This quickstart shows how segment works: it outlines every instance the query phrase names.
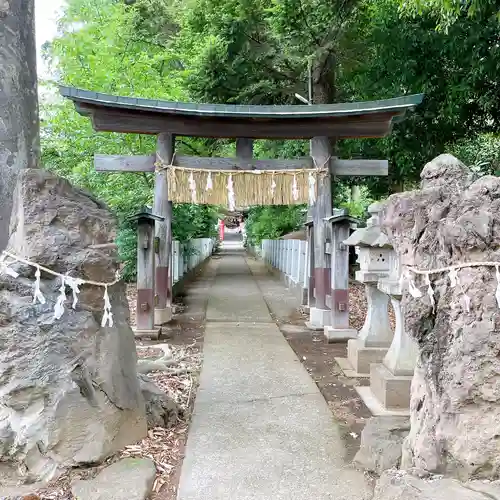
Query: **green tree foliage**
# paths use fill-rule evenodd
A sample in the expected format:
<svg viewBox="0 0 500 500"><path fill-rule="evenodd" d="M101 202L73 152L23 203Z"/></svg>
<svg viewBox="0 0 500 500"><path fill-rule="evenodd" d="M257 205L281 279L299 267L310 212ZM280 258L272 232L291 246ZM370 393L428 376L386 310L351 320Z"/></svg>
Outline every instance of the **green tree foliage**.
<svg viewBox="0 0 500 500"><path fill-rule="evenodd" d="M461 140L451 146L450 152L460 159L474 171L477 175L491 175L500 176L500 136L492 134L482 134L474 137Z"/></svg>
<svg viewBox="0 0 500 500"><path fill-rule="evenodd" d="M295 92L307 96L308 67L311 66L314 101L320 103L376 99L425 92L425 101L401 123L396 124L391 135L383 139L354 139L338 143L338 155L345 158L387 158L390 162L390 178L333 180L335 206L350 206L358 215L370 200L416 184L422 166L441 152L454 152L479 171L497 174L500 101L500 52L498 34L498 8L496 0L409 0L261 0L70 0L60 24L60 35L47 50L59 80L71 85L125 95L212 102L266 104L296 103ZM151 177L147 175L101 175L92 170L92 153L145 154L155 150L152 137L93 133L87 119L79 117L68 103L55 102L44 107L44 160L53 168L97 194L123 217L145 203L151 203ZM252 210L247 228L256 240L292 230L302 222L300 208L267 207ZM213 222L212 212L206 208L177 207L175 231L184 238L203 233ZM256 157L297 157L308 153L308 141L256 141ZM204 155L234 155L233 142L208 139L179 139L179 151ZM367 185L371 191L354 203L349 196L349 185Z"/></svg>
<svg viewBox="0 0 500 500"><path fill-rule="evenodd" d="M446 30L464 14L470 17L487 14L495 17L500 21L500 9L497 0L400 0L401 10L412 15L432 14L437 17L439 21L438 28Z"/></svg>
<svg viewBox="0 0 500 500"><path fill-rule="evenodd" d="M110 0L69 0L59 23L59 36L44 50L59 81L68 85L102 92L177 100L187 99L180 75L169 71L178 59L161 41L161 36L150 36L148 30L157 28L148 25L142 16L148 3L140 1L132 7ZM89 119L78 115L70 102L51 97L42 105L42 158L45 165L104 200L117 215L121 226L118 242L122 257L126 264L125 274L131 278L135 271L135 230L127 219L146 205L151 205L153 200L153 174L106 174L96 173L93 166L94 153L131 155L152 153L155 149L154 137L128 134L97 133L93 131ZM214 234L216 210L203 206L179 205L174 207L173 236L181 241ZM179 141L180 148L203 147L194 142ZM44 84L51 90L51 81Z"/></svg>
<svg viewBox="0 0 500 500"><path fill-rule="evenodd" d="M189 67L188 88L190 95L195 99L211 102L232 102L262 104L295 103L294 93L299 92L307 96L307 77L308 61L312 64L314 100L320 103L333 102L339 94L336 74L341 61L356 48L356 43L348 43L349 26L356 23L359 0L194 0L186 3L180 21L180 31L175 45L183 65Z"/></svg>
<svg viewBox="0 0 500 500"><path fill-rule="evenodd" d="M249 211L248 218L245 226L247 234L247 242L252 245L259 245L263 239L273 239L278 238L286 234L297 230L301 228L305 221L307 211L307 207L303 205L292 206L294 207L278 206L252 207Z"/></svg>
<svg viewBox="0 0 500 500"><path fill-rule="evenodd" d="M389 187L382 179L375 194L382 195L387 188L397 190L404 186L411 187L416 180L423 165L437 155L447 151L456 142L482 134L498 134L500 125L500 84L497 76L500 71L500 55L497 20L488 14L471 17L464 13L450 27L447 33L435 30L435 19L429 14L413 17L402 17L397 5L393 0L378 0L369 3L367 12L369 21L365 33L367 56L361 70L350 80L353 97L357 99L373 99L409 93L425 92L425 102L401 123L397 124L390 136L382 140L348 142L344 144L347 154L388 158L390 162ZM375 188L373 181L368 182Z"/></svg>

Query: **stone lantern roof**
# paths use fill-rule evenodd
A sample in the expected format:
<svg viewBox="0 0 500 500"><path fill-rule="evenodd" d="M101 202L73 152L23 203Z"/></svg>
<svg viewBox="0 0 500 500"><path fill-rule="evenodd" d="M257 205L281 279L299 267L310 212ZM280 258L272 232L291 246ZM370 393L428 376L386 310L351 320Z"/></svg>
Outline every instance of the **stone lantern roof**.
<svg viewBox="0 0 500 500"><path fill-rule="evenodd" d="M382 208L382 203L374 203L367 209L371 216L367 223L367 227L358 229L351 234L343 243L348 246L368 247L391 248L392 247L386 234L382 232L378 215Z"/></svg>

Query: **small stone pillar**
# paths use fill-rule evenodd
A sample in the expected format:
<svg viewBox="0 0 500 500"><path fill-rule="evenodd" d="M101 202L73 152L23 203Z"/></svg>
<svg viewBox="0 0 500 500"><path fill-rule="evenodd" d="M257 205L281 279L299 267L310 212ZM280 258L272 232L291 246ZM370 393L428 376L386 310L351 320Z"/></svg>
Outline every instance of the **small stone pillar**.
<svg viewBox="0 0 500 500"><path fill-rule="evenodd" d="M160 334L160 328L155 328L155 252L157 245L157 240L154 235L155 222L161 221L163 217L155 216L148 211L144 211L134 216L133 220L137 221L138 229L137 254L137 296L136 319L136 327L134 331L136 337L148 337L158 339Z"/></svg>
<svg viewBox="0 0 500 500"><path fill-rule="evenodd" d="M368 306L364 325L357 338L348 341L348 358L335 358L345 375L354 377L369 376L371 363L381 363L385 356L391 343L393 336L389 321L388 306L389 297L376 287L379 279L389 276L391 248L385 235L381 232L379 216L381 205L377 203L370 205L368 210L371 215L366 228L359 229L343 242L348 246L355 246L360 266L360 270L356 272L356 280L364 284Z"/></svg>
<svg viewBox="0 0 500 500"><path fill-rule="evenodd" d="M391 271L388 277L381 278L378 283L378 289L390 297L395 314L396 325L393 340L382 362L370 365L370 386L356 389L373 415L409 415L410 397L410 389L418 353L417 345L408 335L405 329L404 311L401 302L403 291L400 280L400 271L399 258L395 252L391 250L390 261Z"/></svg>
<svg viewBox="0 0 500 500"><path fill-rule="evenodd" d="M356 219L349 216L347 210L334 210L333 216L327 219L331 228L331 244L330 248L331 262L331 313L330 324L324 327L324 332L327 342L340 342L356 338L357 332L349 326L349 254L348 247L344 241L348 239L351 227L360 222Z"/></svg>

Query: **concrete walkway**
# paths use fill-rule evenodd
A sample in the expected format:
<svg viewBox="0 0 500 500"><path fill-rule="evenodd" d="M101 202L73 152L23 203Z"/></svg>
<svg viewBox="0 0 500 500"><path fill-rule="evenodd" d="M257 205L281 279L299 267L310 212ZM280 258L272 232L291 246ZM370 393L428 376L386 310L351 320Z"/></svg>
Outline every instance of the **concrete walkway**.
<svg viewBox="0 0 500 500"><path fill-rule="evenodd" d="M178 500L365 500L372 496L362 473L350 469L344 462L345 451L340 430L319 390L290 347L273 321L259 284L262 280L253 275L243 252L226 249L218 263L214 283L209 292L204 345L204 361L181 475ZM256 265L252 262L253 273Z"/></svg>

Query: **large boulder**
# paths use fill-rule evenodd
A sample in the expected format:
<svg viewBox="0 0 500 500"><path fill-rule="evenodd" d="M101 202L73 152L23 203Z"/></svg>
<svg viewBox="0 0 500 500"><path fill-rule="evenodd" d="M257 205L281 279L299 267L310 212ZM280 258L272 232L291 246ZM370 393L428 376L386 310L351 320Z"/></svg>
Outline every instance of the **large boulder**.
<svg viewBox="0 0 500 500"><path fill-rule="evenodd" d="M401 461L403 440L408 436L410 428L409 418L398 416L384 416L380 417L373 417L369 419L361 434L361 443L360 448L353 461L354 465L364 470L380 475L384 471L399 466Z"/></svg>
<svg viewBox="0 0 500 500"><path fill-rule="evenodd" d="M411 404L411 431L404 445L402 464L403 468L416 467L434 472L451 474L462 479L473 477L500 478L500 312L495 296L497 285L494 267L465 267L458 272L459 284L453 288L447 272L431 276L435 308L427 294L425 279L414 277L424 297L415 299L406 293L403 299L406 329L419 346L419 357L412 385ZM429 270L463 262L478 261L500 261L500 178L487 176L474 181L467 167L450 155L443 155L426 165L422 173L422 189L390 196L384 210L384 226L402 265Z"/></svg>
<svg viewBox="0 0 500 500"><path fill-rule="evenodd" d="M64 315L58 320L53 317L54 306L60 293L61 279L42 272L41 290L46 299L46 304L33 303L34 268L23 264L11 266L19 273L18 279L0 274L0 459L4 473L0 480L5 486L6 468L21 474L25 481L48 480L66 467L99 462L117 450L144 437L147 432L145 409L136 370L137 358L133 333L128 323L129 314L124 285L119 283L109 288L114 326L101 327L104 288L83 284L76 309L71 309L72 293L68 287ZM58 272L85 279L106 282L113 282L119 263L116 249L112 244L115 237L115 220L105 207L64 180L44 170L26 170L21 174L15 195L9 251Z"/></svg>

